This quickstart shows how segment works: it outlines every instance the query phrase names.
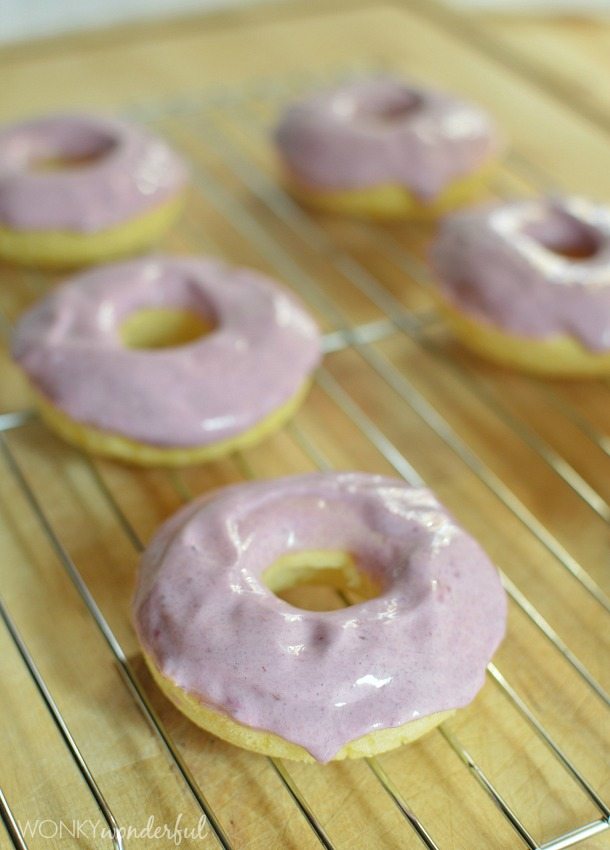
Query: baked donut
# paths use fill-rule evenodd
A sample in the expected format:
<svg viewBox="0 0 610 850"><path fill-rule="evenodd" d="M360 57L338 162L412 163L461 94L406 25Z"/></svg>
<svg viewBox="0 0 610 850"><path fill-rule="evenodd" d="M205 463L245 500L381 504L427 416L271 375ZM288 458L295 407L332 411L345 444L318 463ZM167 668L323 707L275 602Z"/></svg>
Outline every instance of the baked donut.
<svg viewBox="0 0 610 850"><path fill-rule="evenodd" d="M320 339L315 323L293 297L255 270L233 268L213 259L154 257L100 267L72 278L24 315L15 331L12 354L27 375L44 419L62 437L88 451L143 465L180 465L205 461L253 444L281 425L294 412L309 386L309 378L320 357Z"/></svg>
<svg viewBox="0 0 610 850"><path fill-rule="evenodd" d="M0 129L0 257L11 262L52 267L68 267L98 262L141 250L153 243L173 222L183 205L187 171L182 159L163 141L139 126L111 118L85 114L47 116Z"/></svg>
<svg viewBox="0 0 610 850"><path fill-rule="evenodd" d="M186 506L161 527L142 557L134 602L134 624L147 662L162 691L194 722L219 737L244 748L276 757L318 762L374 755L419 737L472 700L484 682L485 668L505 631L506 599L497 573L480 546L459 527L429 490L412 488L400 480L361 473L322 473L234 485L204 496ZM361 601L347 608L321 611L299 609L275 595L298 579L308 581L322 574L329 583L358 592Z"/></svg>
<svg viewBox="0 0 610 850"><path fill-rule="evenodd" d="M400 217L433 218L469 200L480 192L499 154L501 145L498 133L490 117L480 108L444 92L386 77L373 77L309 96L288 108L281 117L274 137L289 187L299 200L324 210L365 217Z"/></svg>
<svg viewBox="0 0 610 850"><path fill-rule="evenodd" d="M470 349L498 363L530 372L565 377L610 373L610 209L576 197L556 197L499 203L457 213L444 221L432 248L431 259L437 273L442 309L457 338Z"/></svg>

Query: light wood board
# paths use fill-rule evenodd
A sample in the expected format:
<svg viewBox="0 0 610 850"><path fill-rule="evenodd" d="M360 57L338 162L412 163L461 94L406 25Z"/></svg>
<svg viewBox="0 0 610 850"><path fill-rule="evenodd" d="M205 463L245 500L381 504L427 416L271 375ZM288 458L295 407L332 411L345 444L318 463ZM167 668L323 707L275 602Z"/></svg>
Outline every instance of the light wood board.
<svg viewBox="0 0 610 850"><path fill-rule="evenodd" d="M608 135L596 116L567 101L560 83L529 78L517 54L498 52L499 25L472 20L462 24L422 0L405 3L346 2L275 5L183 23L58 40L0 52L0 116L4 121L55 108L87 107L126 111L150 122L190 156L195 174L186 215L161 246L165 251L210 252L266 270L300 292L329 332L338 326L324 297L356 325L386 319L385 306L399 326L377 342L327 355L324 373L290 427L242 456L173 474L89 461L53 437L37 420L5 434L7 443L66 554L73 560L236 850L307 850L321 845L269 762L206 736L178 714L154 689L143 667L128 615L138 547L189 495L252 475L268 477L312 470L318 453L336 468L395 473L380 436L386 437L484 546L508 578L604 688L609 686L607 613L571 571L581 572L608 594L610 389L605 381L544 383L492 368L457 349L431 309L424 253L432 230L417 226L368 227L357 223L303 218L278 191L267 134L282 101L315 80L331 79L349 67L384 64L463 93L489 106L513 141L513 152L492 190L499 195L530 193L551 186L609 199ZM142 829L151 815L157 824L195 826L200 811L136 706L111 654L5 458L0 460L0 523L2 596L120 825ZM599 812L493 682L489 680L476 701L447 725L539 843L599 818ZM0 627L0 784L20 821L101 818L6 631ZM497 656L496 665L600 795L609 795L608 711L571 665L518 605L512 602L508 637ZM442 850L498 850L522 846L518 836L439 731L378 761L414 813ZM325 766L284 765L336 848L417 848L424 845L365 762ZM49 276L1 269L0 310L9 324L54 284ZM30 399L4 348L0 368L0 412L28 409ZM83 840L29 837L30 848L110 847L109 839ZM170 847L172 843L132 837L126 847ZM592 850L610 847L608 832L580 844ZM182 846L217 847L211 834L200 845L185 840ZM337 258L355 259L347 275Z"/></svg>

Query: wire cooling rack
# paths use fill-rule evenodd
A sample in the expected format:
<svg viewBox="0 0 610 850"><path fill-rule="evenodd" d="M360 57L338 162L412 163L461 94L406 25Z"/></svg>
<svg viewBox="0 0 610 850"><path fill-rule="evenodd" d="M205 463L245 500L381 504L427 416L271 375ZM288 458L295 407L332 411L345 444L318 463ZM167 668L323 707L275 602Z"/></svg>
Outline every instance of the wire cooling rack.
<svg viewBox="0 0 610 850"><path fill-rule="evenodd" d="M601 403L608 388L600 383L589 389L501 374L451 347L428 296L429 276L424 260L426 229L331 221L311 216L286 194L275 177L266 139L280 105L302 91L331 81L311 74L291 78L258 80L243 88L193 94L170 102L139 105L129 113L167 136L193 163L194 191L173 249L218 254L266 268L295 290L322 322L327 359L316 375L315 393L350 425L379 460L415 486L425 483L417 469L432 440L452 459L447 475L477 482L484 497L498 503L520 535L545 555L517 570L512 559L499 558L503 582L512 604L511 627L498 661L489 665L487 691L495 689L511 711L512 723L526 730L508 750L486 745L485 736L501 722L492 712L485 725L463 728L450 721L431 734L442 739L441 761L459 769L458 783L479 785L481 809L492 806L507 828L504 846L559 850L587 841L605 840L610 824L610 809L599 790L604 780L603 736L608 729L609 697L589 649L570 645L562 620L546 605L557 579L591 616L592 630L610 610L601 571L576 543L579 530L547 522L545 505L533 506L526 489L538 469L551 503L556 492L565 493L577 516L585 516L605 529L610 518L610 505L598 482L610 451L610 442L584 397L595 392ZM0 448L9 475L99 630L130 694L154 732L176 774L207 821L209 846L246 847L210 799L204 770L194 769L149 689L83 575L83 564L71 553L13 443L13 436L32 427L37 415L27 410L0 415ZM438 838L439 822L423 817L404 780L400 753L364 761L383 791L382 808L394 807L402 820L395 843L378 838L377 847L475 848L456 835L450 845ZM116 800L104 795L6 605L0 611L7 633L108 827L108 836L94 846L131 846L113 812ZM560 693L518 679L519 625L526 622L540 650L540 683L546 667L558 663L569 689L560 710L575 717L585 702L599 734L579 737L578 719L561 727L552 708ZM326 848L369 846L343 842L286 762L269 758L268 765L316 843ZM513 152L493 188L495 195L550 190L553 180L519 152ZM518 802L529 799L502 781L506 763L527 763L531 793L543 802L558 794L561 801L544 820L545 836L534 832L529 806L522 812ZM326 434L308 426L307 407L285 431L314 468L331 469ZM98 493L137 552L143 548L137 529L96 461L79 457L93 478ZM31 846L14 813L20 802L0 794L0 811L14 848ZM524 491L510 487L498 458L512 449L532 463L523 467ZM444 393L465 398L464 416L474 419L474 431L444 413ZM561 437L562 428L595 454L594 471L575 457ZM470 437L485 432L491 419L507 438L501 452ZM189 499L198 488L186 473L167 473L182 499ZM14 283L38 296L48 282L29 272ZM233 458L239 478L255 477L253 458L244 453ZM384 415L384 403L404 417L407 445ZM420 369L440 378L437 390L422 389ZM533 398L549 414L553 427L533 412ZM523 568L538 579L523 591ZM280 831L269 846L284 848L286 839ZM366 385L382 393L379 398L361 389ZM358 73L352 70L331 76L333 80ZM543 573L542 563L552 562L554 572ZM450 507L459 514L459 491ZM482 832L476 848L489 846ZM595 765L592 777L580 764Z"/></svg>

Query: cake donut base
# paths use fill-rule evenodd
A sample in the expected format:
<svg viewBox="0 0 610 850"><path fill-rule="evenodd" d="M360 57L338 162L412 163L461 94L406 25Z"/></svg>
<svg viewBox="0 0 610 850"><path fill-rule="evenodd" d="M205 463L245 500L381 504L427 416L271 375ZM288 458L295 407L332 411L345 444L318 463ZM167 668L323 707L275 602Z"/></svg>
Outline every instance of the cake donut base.
<svg viewBox="0 0 610 850"><path fill-rule="evenodd" d="M496 326L478 319L473 319L443 299L439 299L438 306L455 336L463 346L477 354L502 366L533 374L557 378L578 378L610 374L610 352L597 353L586 349L574 338L567 335L557 335L541 340L509 333Z"/></svg>
<svg viewBox="0 0 610 850"><path fill-rule="evenodd" d="M233 745L268 756L316 764L316 759L302 747L272 732L244 725L206 704L181 688L160 672L151 656L143 651L143 656L156 683L168 699L195 724L217 737ZM384 728L370 732L344 745L331 760L336 761L375 756L416 740L431 731L454 714L456 710L448 710L417 719L393 728Z"/></svg>
<svg viewBox="0 0 610 850"><path fill-rule="evenodd" d="M480 197L484 192L497 166L495 162L482 167L476 172L455 180L432 200L424 201L404 186L389 183L360 189L326 189L308 186L291 175L285 175L284 181L289 191L301 204L324 212L357 218L377 220L407 219L425 221L434 220Z"/></svg>
<svg viewBox="0 0 610 850"><path fill-rule="evenodd" d="M273 411L254 427L233 437L205 445L189 447L168 447L149 445L75 421L54 405L38 392L33 390L37 407L45 423L57 434L67 442L88 453L111 458L135 465L178 467L208 462L251 447L282 427L295 413L309 391L311 383L308 379L290 400Z"/></svg>
<svg viewBox="0 0 610 850"><path fill-rule="evenodd" d="M62 269L72 268L106 261L143 251L154 243L171 227L182 211L185 201L183 192L177 196L161 203L151 210L121 224L93 233L81 233L65 231L19 231L0 225L0 259L20 265Z"/></svg>

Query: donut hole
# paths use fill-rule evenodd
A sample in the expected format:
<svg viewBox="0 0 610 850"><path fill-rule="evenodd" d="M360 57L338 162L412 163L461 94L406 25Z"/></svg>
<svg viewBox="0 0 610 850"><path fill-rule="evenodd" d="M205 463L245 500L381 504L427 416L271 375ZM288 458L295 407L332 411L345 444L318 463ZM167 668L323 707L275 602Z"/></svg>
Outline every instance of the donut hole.
<svg viewBox="0 0 610 850"><path fill-rule="evenodd" d="M128 348L152 350L178 347L187 345L211 333L215 328L215 324L212 320L187 310L166 308L145 308L137 311L128 316L120 326L119 333L123 345Z"/></svg>
<svg viewBox="0 0 610 850"><path fill-rule="evenodd" d="M527 225L523 230L526 235L548 251L565 259L576 261L588 260L595 256L599 250L601 245L598 235L592 227L579 221L573 217L560 211L556 211Z"/></svg>
<svg viewBox="0 0 610 850"><path fill-rule="evenodd" d="M67 171L87 168L96 165L107 157L117 146L116 140L108 135L96 134L86 139L83 143L70 150L64 150L46 155L34 155L28 162L29 171L40 172L46 172Z"/></svg>
<svg viewBox="0 0 610 850"><path fill-rule="evenodd" d="M343 551L319 550L310 550L282 555L264 571L261 577L263 582L276 596L297 608L306 610L329 611L347 607L374 598L380 594L382 588L371 576L359 568L351 554Z"/></svg>
<svg viewBox="0 0 610 850"><path fill-rule="evenodd" d="M363 103L356 108L356 117L363 121L383 127L391 127L405 122L419 112L423 105L423 97L416 92L409 89L400 89L387 94L377 100L373 100L369 103Z"/></svg>

